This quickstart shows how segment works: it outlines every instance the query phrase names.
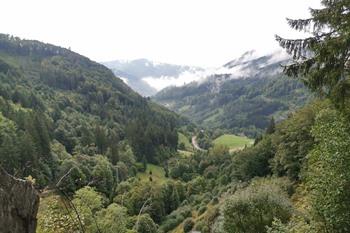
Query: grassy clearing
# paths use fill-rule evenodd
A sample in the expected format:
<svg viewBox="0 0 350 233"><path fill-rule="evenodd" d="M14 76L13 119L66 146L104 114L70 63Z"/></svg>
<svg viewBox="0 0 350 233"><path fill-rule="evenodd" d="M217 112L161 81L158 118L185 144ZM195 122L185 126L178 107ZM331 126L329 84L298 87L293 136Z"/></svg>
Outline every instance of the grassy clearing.
<svg viewBox="0 0 350 233"><path fill-rule="evenodd" d="M140 171L137 175L137 179L138 178L142 181L148 182L150 179L150 177L152 177L152 182L154 182L157 184L161 184L165 183L168 178L165 177L165 172L163 168L159 166L151 164L147 164L147 167L146 172L140 173ZM150 171L152 171L152 176L150 173Z"/></svg>
<svg viewBox="0 0 350 233"><path fill-rule="evenodd" d="M182 133L178 133L178 144L179 146L182 142L184 144L186 152L187 151L193 151L193 147L191 143L190 143L188 138L183 134Z"/></svg>
<svg viewBox="0 0 350 233"><path fill-rule="evenodd" d="M227 146L230 150L236 150L242 148L246 146L249 146L253 144L253 140L246 137L238 136L231 134L225 134L215 139L213 142L216 145L223 145Z"/></svg>

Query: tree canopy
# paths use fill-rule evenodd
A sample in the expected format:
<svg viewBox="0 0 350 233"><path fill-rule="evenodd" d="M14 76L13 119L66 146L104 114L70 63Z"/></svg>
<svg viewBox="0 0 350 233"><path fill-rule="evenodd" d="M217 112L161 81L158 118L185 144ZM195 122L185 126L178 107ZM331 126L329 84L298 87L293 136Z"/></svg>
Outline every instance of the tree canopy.
<svg viewBox="0 0 350 233"><path fill-rule="evenodd" d="M350 19L350 1L346 0L321 0L322 9L310 9L311 17L307 19L288 19L288 24L295 30L308 32L312 35L303 39L285 39L279 36L275 36L280 45L293 55L294 61L293 63L285 67L285 72L289 75L299 77L312 90L323 96L330 97L336 105L344 105L346 98L350 96L350 79L349 75L350 67Z"/></svg>

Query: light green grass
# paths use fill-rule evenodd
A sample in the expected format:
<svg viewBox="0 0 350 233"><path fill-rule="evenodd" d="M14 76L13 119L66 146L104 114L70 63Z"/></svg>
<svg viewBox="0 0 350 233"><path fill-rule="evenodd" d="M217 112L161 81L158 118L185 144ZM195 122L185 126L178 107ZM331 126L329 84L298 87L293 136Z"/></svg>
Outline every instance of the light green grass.
<svg viewBox="0 0 350 233"><path fill-rule="evenodd" d="M156 184L162 184L166 182L168 178L165 177L165 172L163 168L159 166L151 164L147 164L147 167L146 172L140 173L140 171L137 175L137 179L138 178L142 181L147 182L149 181L149 177L151 176L152 178L152 182L154 182ZM150 171L152 171L152 175L151 175L150 174Z"/></svg>
<svg viewBox="0 0 350 233"><path fill-rule="evenodd" d="M238 136L231 134L225 134L217 138L213 141L214 145L224 145L228 147L230 149L238 149L243 148L243 147L252 145L253 141L253 140L246 137Z"/></svg>
<svg viewBox="0 0 350 233"><path fill-rule="evenodd" d="M188 151L193 151L193 147L191 143L190 143L188 138L183 134L182 133L178 133L178 144L179 146L182 142L185 146L185 150Z"/></svg>

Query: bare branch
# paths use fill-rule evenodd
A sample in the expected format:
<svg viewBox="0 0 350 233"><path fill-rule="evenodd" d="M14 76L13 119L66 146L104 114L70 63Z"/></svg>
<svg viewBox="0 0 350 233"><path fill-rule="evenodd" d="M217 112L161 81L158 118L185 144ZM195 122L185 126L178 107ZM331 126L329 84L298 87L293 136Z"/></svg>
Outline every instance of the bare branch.
<svg viewBox="0 0 350 233"><path fill-rule="evenodd" d="M73 169L74 168L76 167L71 167L66 174L62 176L56 184L55 187L59 187L60 184L63 180L64 179L70 174Z"/></svg>

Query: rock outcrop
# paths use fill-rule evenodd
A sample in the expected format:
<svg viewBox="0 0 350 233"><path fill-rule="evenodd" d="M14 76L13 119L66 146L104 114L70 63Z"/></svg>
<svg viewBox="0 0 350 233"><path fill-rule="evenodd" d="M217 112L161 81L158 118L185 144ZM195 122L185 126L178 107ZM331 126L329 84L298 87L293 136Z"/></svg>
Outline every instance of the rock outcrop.
<svg viewBox="0 0 350 233"><path fill-rule="evenodd" d="M0 167L0 233L34 233L36 229L36 217L38 209L39 203L39 196L33 186L31 182L23 180L18 179L8 174L5 170Z"/></svg>

